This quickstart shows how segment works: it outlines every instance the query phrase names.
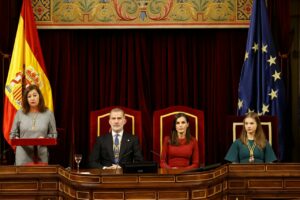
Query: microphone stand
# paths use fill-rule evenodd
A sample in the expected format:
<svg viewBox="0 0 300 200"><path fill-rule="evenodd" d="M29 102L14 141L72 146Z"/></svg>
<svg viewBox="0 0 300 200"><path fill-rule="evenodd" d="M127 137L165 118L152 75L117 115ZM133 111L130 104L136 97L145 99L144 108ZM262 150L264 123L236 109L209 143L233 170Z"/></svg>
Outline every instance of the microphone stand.
<svg viewBox="0 0 300 200"><path fill-rule="evenodd" d="M172 173L172 169L173 169L175 168L171 168L167 162L167 158L165 158L165 161L167 165L168 166L164 168L160 168L168 174L169 174L171 170ZM152 150L151 149L151 154L152 152L154 156L155 155L160 158L159 163L159 165L160 167L160 163L162 156L156 152Z"/></svg>
<svg viewBox="0 0 300 200"><path fill-rule="evenodd" d="M158 167L159 166L160 166L161 155L158 153L152 150L150 152L154 155L158 157L159 159ZM167 168L169 167L165 168L167 174L169 174L169 168Z"/></svg>
<svg viewBox="0 0 300 200"><path fill-rule="evenodd" d="M152 150L150 152L154 155L158 157L160 159L161 158L160 154Z"/></svg>
<svg viewBox="0 0 300 200"><path fill-rule="evenodd" d="M120 159L116 164L115 173L114 174L122 174L120 172L118 173L118 169L122 169L120 165L119 164Z"/></svg>

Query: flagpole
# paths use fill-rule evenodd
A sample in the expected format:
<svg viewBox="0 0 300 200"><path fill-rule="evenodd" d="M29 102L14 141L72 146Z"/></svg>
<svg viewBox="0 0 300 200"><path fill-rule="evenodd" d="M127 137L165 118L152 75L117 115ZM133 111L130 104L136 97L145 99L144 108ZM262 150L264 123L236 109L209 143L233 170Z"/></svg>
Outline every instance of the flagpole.
<svg viewBox="0 0 300 200"><path fill-rule="evenodd" d="M5 70L5 59L8 59L9 61L10 55L8 54L3 53L0 49L0 54L2 57L2 84L3 98L4 100L4 96L5 82L4 76Z"/></svg>
<svg viewBox="0 0 300 200"><path fill-rule="evenodd" d="M9 60L11 56L12 55L7 54L0 50L0 54L2 57L2 67L1 65L2 71L2 85L1 89L2 93L2 100L4 100L5 94L5 74L4 76L5 72L5 62L6 58L9 62ZM4 137L3 136L3 140L1 142L0 151L1 149L0 158L0 162L1 164L6 163L7 163L6 157L5 154L7 150L6 149L6 145Z"/></svg>
<svg viewBox="0 0 300 200"><path fill-rule="evenodd" d="M2 84L3 98L1 99L4 99L4 95L5 83L5 79L4 75L5 71L5 59L8 59L9 61L10 55L8 54L3 53L0 49L0 54L2 57Z"/></svg>

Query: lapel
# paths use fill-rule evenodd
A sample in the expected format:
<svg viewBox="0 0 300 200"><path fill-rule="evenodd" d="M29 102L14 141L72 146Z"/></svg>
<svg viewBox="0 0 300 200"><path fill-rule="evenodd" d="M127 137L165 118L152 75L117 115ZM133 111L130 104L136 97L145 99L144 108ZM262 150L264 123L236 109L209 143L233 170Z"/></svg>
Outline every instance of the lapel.
<svg viewBox="0 0 300 200"><path fill-rule="evenodd" d="M108 148L109 151L108 151L110 155L111 158L114 158L113 145L113 141L112 132L109 133L109 135L108 133L105 141L105 145L106 143Z"/></svg>
<svg viewBox="0 0 300 200"><path fill-rule="evenodd" d="M120 158L122 158L123 154L127 152L124 151L127 149L127 143L129 139L128 134L127 135L124 131L123 134L121 143L120 154Z"/></svg>

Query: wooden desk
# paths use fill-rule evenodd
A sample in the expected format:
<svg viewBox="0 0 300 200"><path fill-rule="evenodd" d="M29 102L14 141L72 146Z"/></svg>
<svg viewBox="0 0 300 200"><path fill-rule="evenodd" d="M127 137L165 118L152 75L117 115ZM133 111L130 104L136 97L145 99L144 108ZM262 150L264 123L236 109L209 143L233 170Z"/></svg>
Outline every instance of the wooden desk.
<svg viewBox="0 0 300 200"><path fill-rule="evenodd" d="M69 171L59 166L34 166L28 167L24 166L0 166L0 199L41 199L45 200L78 199L117 199L176 199L220 199L224 200L269 199L293 199L300 198L300 164L252 164L248 165L234 164L220 166L216 169L204 172L185 173L179 170L161 170L156 174L122 174L122 170L82 170L79 174L74 171Z"/></svg>

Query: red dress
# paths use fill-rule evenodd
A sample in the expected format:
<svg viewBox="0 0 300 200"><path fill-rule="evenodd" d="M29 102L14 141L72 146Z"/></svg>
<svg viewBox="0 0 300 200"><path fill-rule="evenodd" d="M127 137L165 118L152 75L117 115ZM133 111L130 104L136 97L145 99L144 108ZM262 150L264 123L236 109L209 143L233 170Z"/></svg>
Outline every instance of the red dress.
<svg viewBox="0 0 300 200"><path fill-rule="evenodd" d="M192 137L189 144L186 144L186 139L178 139L179 144L178 146L172 145L170 143L170 137L167 135L164 139L163 147L162 151L162 155L160 163L160 167L163 168L174 168L189 169L198 168L199 166L199 160L198 143L194 137Z"/></svg>

